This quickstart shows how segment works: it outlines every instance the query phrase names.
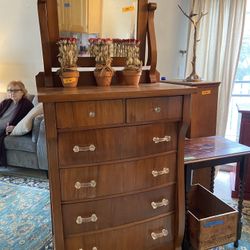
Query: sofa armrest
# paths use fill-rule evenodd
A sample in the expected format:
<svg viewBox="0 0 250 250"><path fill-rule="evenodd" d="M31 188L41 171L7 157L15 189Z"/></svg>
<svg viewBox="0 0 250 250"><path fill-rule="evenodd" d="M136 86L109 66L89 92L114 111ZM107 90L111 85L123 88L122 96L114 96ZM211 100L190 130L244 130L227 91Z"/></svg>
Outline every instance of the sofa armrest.
<svg viewBox="0 0 250 250"><path fill-rule="evenodd" d="M38 139L40 128L40 126L41 122L44 118L43 114L41 115L36 116L33 120L32 133L32 142L36 143Z"/></svg>
<svg viewBox="0 0 250 250"><path fill-rule="evenodd" d="M46 140L45 127L45 123L43 118L40 124L40 128L38 137L37 142L37 152L38 162L39 168L44 170L48 170L48 162L47 151Z"/></svg>

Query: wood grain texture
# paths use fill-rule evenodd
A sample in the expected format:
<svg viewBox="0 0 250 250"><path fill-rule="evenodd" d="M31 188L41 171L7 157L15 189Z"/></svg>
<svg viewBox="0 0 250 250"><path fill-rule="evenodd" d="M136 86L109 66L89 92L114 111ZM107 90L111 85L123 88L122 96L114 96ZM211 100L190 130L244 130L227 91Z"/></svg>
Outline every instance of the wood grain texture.
<svg viewBox="0 0 250 250"><path fill-rule="evenodd" d="M57 119L57 124L58 128L72 128L93 126L104 125L119 124L124 123L125 117L125 108L122 100L114 100L106 101L105 100L101 101L75 102L69 102L59 103L56 105ZM65 116L69 118L65 120Z"/></svg>
<svg viewBox="0 0 250 250"><path fill-rule="evenodd" d="M200 185L193 185L189 193L189 209L188 213L190 242L195 249L208 249L222 245L232 242L236 240L237 222L238 212L234 209L222 201Z"/></svg>
<svg viewBox="0 0 250 250"><path fill-rule="evenodd" d="M182 96L172 97L150 98L130 99L126 102L126 109L127 113L126 115L127 119L125 120L129 123L139 122L146 121L151 121L167 119L176 121L181 120L182 116Z"/></svg>
<svg viewBox="0 0 250 250"><path fill-rule="evenodd" d="M188 95L183 97L182 121L178 124L178 140L177 167L177 196L176 211L177 215L175 218L175 234L174 232L175 237L174 242L175 240L175 245L176 249L181 249L185 228L185 181L184 160L184 145L185 137L188 127L190 123L190 103L191 99L190 95Z"/></svg>
<svg viewBox="0 0 250 250"><path fill-rule="evenodd" d="M138 223L133 225L127 225L123 227L113 230L105 231L97 233L88 234L88 237L84 236L80 236L72 238L66 238L66 249L75 249L77 250L81 248L86 249L92 249L92 247L97 247L97 249L110 250L126 250L131 249L150 250L154 249L156 250L175 249L173 245L173 241L174 235L173 236L174 226L174 216L164 217L146 222L142 223ZM168 230L168 235L157 240L153 240L151 236L151 232L160 232L164 228Z"/></svg>
<svg viewBox="0 0 250 250"><path fill-rule="evenodd" d="M188 86L183 86L170 84L158 83L156 84L142 84L137 87L116 86L104 87L98 87L94 86L90 87L68 88L38 88L39 95L38 98L40 102L59 102L74 101L103 100L131 98L138 98L151 97L178 96L187 95L196 92L196 89Z"/></svg>
<svg viewBox="0 0 250 250"><path fill-rule="evenodd" d="M110 229L114 227L151 218L161 214L170 212L174 210L175 206L174 202L175 186L171 185L172 186L151 191L144 192L111 198L103 199L92 201L87 201L82 203L70 204L66 204L62 206L63 216L64 231L66 235L88 232L108 228ZM94 213L98 218L96 222L83 223L80 225L76 223L76 218L80 216L85 218L89 217ZM168 199L169 205L160 207L156 209L152 209L151 202L161 202L164 199Z"/></svg>
<svg viewBox="0 0 250 250"><path fill-rule="evenodd" d="M239 113L241 114L240 123L240 128L239 143L243 144L247 146L250 146L250 106L238 106ZM240 173L239 172L240 168L238 163L237 166L235 173L235 177L234 190L232 190L232 197L234 198L238 198L239 196L239 185L240 181L239 177ZM250 171L248 170L245 177L245 184L244 199L250 200ZM249 160L244 164L246 164L246 168L249 169L250 165L250 160Z"/></svg>
<svg viewBox="0 0 250 250"><path fill-rule="evenodd" d="M154 86L135 88L112 88L104 89L90 88L82 89L78 88L70 90L60 89L49 91L48 97L44 88L39 95L45 102L45 122L52 126L53 130L48 132L48 152L51 183L53 224L56 228L55 245L61 249L75 249L83 247L92 248L97 245L103 249L125 250L132 248L140 250L149 249L153 250L180 249L182 242L185 218L184 202L184 169L183 165L184 145L184 137L189 119L189 101L193 88L171 85L154 84ZM88 219L94 212L98 217L97 222L80 225L76 224L77 215ZM77 145L83 148L92 144L96 146L94 151L73 152L73 147ZM163 198L169 199L169 205L153 210L151 202L161 202ZM164 228L168 229L168 234L154 241L151 236L151 232L161 233ZM159 105L162 111L162 116L156 115L149 112L155 105ZM84 186L94 180L97 184L93 187L85 187L75 188L76 181ZM170 135L171 140L155 143L154 137L163 138ZM94 121L89 119L89 112L97 112ZM158 171L159 176L154 177L151 171ZM161 174L164 168L168 169L167 174ZM132 236L137 239L131 242ZM113 234L120 238L114 239ZM107 240L110 236L112 241Z"/></svg>
<svg viewBox="0 0 250 250"><path fill-rule="evenodd" d="M58 141L59 161L61 166L85 163L86 164L131 158L138 156L145 156L153 154L161 153L177 149L177 130L176 123L159 123L159 124L136 126L112 128L91 130L75 132L66 132L58 134ZM74 152L73 149L75 145L82 147L88 147L91 145L95 145L95 151ZM171 141L159 143L155 143L152 138L157 137L162 138L166 136L171 136Z"/></svg>
<svg viewBox="0 0 250 250"><path fill-rule="evenodd" d="M172 184L176 182L176 153L171 153L166 155L156 157L152 157L141 160L126 161L126 162L111 164L105 164L93 166L76 168L62 169L60 170L60 174L62 197L62 201L68 201L79 200L109 196L117 194L122 194L135 191L140 191L151 188L168 184ZM92 180L96 181L96 187L90 187L78 189L75 188L75 182L87 183ZM159 175L155 177L152 175L152 171L163 171L164 167L169 169L168 174Z"/></svg>
<svg viewBox="0 0 250 250"><path fill-rule="evenodd" d="M62 213L61 206L61 200L60 198L61 194L60 185L57 185L60 183L59 176L58 158L57 141L57 136L55 114L55 104L45 104L44 107L45 124L46 134L46 138L48 155L48 159L49 171L48 170L50 187L51 205L52 213L53 231L54 237L56 244L57 249L64 249L63 230L63 224L61 214Z"/></svg>

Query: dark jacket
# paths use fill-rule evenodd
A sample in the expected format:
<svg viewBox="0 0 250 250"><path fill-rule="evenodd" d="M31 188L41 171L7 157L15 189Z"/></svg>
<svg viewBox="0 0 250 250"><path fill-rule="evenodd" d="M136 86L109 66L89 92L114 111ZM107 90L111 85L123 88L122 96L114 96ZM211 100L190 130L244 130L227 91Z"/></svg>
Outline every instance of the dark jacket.
<svg viewBox="0 0 250 250"><path fill-rule="evenodd" d="M23 97L18 103L18 105L14 115L13 116L12 120L9 123L9 125L16 126L18 122L22 120L26 115L33 107L33 105L31 101L30 101L25 97ZM6 166L6 157L4 145L4 137L6 136L5 131L0 134L0 165L4 166L5 164ZM12 99L4 99L0 104L0 120L2 116L4 114L11 104L13 102Z"/></svg>

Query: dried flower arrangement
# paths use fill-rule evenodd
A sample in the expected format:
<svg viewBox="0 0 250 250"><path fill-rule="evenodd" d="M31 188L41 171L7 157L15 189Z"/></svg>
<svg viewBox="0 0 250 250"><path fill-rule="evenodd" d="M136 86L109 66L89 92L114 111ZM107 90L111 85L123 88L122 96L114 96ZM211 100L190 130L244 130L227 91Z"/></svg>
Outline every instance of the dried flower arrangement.
<svg viewBox="0 0 250 250"><path fill-rule="evenodd" d="M77 44L77 39L73 38L61 38L58 42L59 49L58 60L61 66L58 72L61 78L63 86L66 87L75 87L77 84L79 76L79 72L77 70L78 51Z"/></svg>
<svg viewBox="0 0 250 250"><path fill-rule="evenodd" d="M123 72L123 76L124 84L129 85L139 86L140 77L142 72L142 62L139 58L139 49L140 41L134 39L130 39L126 41L127 45L126 44L127 50L127 56L126 65L124 68Z"/></svg>
<svg viewBox="0 0 250 250"><path fill-rule="evenodd" d="M126 39L125 42L127 50L127 54L126 67L125 66L124 70L131 70L136 71L138 72L142 70L142 62L139 58L139 50L140 41L135 39Z"/></svg>
<svg viewBox="0 0 250 250"><path fill-rule="evenodd" d="M89 41L89 48L90 56L95 57L96 64L94 73L97 83L97 85L104 86L109 86L111 83L112 78L114 71L112 67L111 68L112 58L112 47L113 49L112 43L112 39L108 38L90 38Z"/></svg>
<svg viewBox="0 0 250 250"><path fill-rule="evenodd" d="M76 69L77 68L78 52L77 43L77 39L75 38L61 38L58 42L59 49L58 60L61 66L61 70L63 71L72 70L72 68Z"/></svg>
<svg viewBox="0 0 250 250"><path fill-rule="evenodd" d="M90 56L95 57L96 65L96 70L101 71L109 71L113 72L113 70L111 66L112 60L112 39L108 38L90 38L89 41L89 48Z"/></svg>

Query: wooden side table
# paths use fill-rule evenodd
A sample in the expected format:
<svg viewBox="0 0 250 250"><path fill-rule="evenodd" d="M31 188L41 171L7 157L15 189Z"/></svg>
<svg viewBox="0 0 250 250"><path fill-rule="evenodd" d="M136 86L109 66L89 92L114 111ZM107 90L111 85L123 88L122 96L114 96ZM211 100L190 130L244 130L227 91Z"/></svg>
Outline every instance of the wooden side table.
<svg viewBox="0 0 250 250"><path fill-rule="evenodd" d="M187 135L188 138L192 138L212 136L216 135L216 122L217 110L218 94L218 90L220 83L219 81L208 81L192 82L188 82L180 80L167 80L163 82L166 82L174 84L179 84L198 88L197 89L197 93L192 94L191 101L191 120ZM210 175L214 176L214 170L211 171L210 167L205 169L198 169L193 171L193 183L199 183L212 191L212 187L210 187L211 180Z"/></svg>
<svg viewBox="0 0 250 250"><path fill-rule="evenodd" d="M250 105L237 105L238 110L240 117L241 115L240 122L240 128L239 143L249 146L250 146ZM235 175L235 182L233 186L232 195L233 199L238 197L239 189L239 184L240 180L239 179L239 173L240 169L238 164L236 169L234 173ZM245 186L244 199L249 200L250 200L250 170L247 171L245 180L246 180ZM249 169L250 167L250 162L248 162L246 168Z"/></svg>
<svg viewBox="0 0 250 250"><path fill-rule="evenodd" d="M189 191L191 186L192 180L192 170L197 169L210 168L208 167L224 164L238 162L239 164L239 182L237 183L239 192L237 198L239 198L238 203L238 210L239 214L237 226L237 238L235 244L234 242L235 247L238 247L238 241L241 237L242 223L241 221L243 205L244 189L246 178L245 173L249 172L248 168L250 165L248 164L249 160L250 151L250 147L228 140L220 136L210 136L212 137L195 138L191 139L187 139L185 142L184 160L185 168L185 183L186 195ZM188 209L188 205L187 194L186 197L186 210ZM213 178L212 180L212 187L213 185Z"/></svg>

